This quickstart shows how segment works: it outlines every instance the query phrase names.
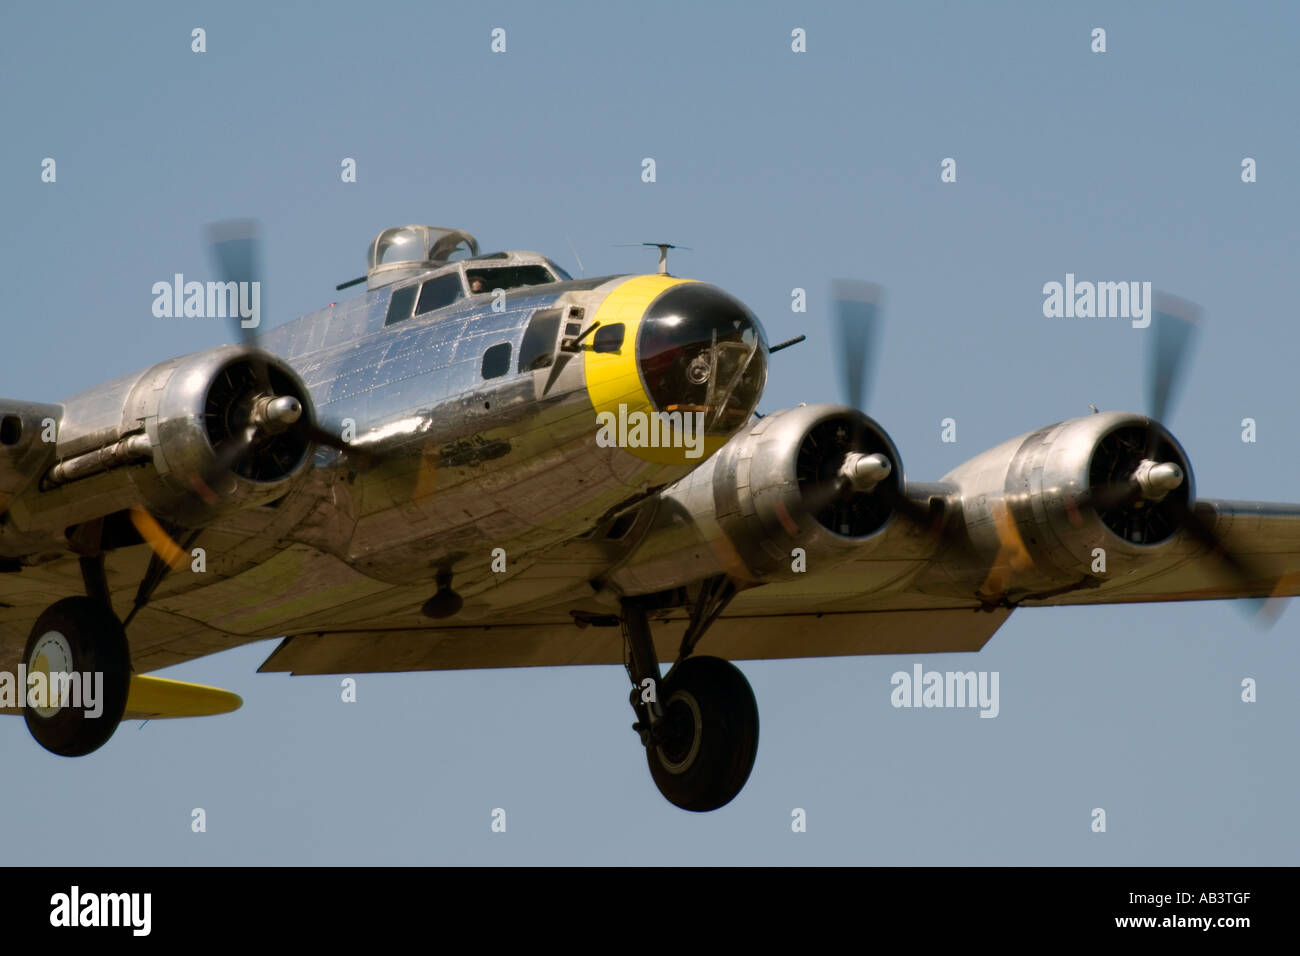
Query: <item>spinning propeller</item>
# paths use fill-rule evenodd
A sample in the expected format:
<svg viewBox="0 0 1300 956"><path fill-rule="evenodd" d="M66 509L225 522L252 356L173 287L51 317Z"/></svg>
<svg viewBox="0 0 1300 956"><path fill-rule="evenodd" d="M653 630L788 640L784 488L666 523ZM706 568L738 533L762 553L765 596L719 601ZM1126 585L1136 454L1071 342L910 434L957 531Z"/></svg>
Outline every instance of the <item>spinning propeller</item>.
<svg viewBox="0 0 1300 956"><path fill-rule="evenodd" d="M1236 584L1248 591L1274 578L1226 546L1213 521L1194 508L1181 454L1161 424L1171 411L1200 327L1201 309L1192 303L1167 295L1157 295L1153 303L1148 381L1149 426L1119 430L1104 441L1095 454L1089 490L1074 500L1076 509L1093 508L1114 532L1129 540L1164 539L1181 530L1216 555ZM835 280L832 285L835 331L843 392L848 404L863 409L870 391L881 320L883 289L876 284L852 280ZM923 504L907 496L900 482L887 480L894 466L885 455L848 452L810 498L810 509L837 508L863 492L879 496L904 519L936 536L944 532ZM1013 526L999 534L1014 565L1031 561L1007 513L1004 517ZM1248 601L1243 605L1267 625L1277 618L1280 600Z"/></svg>
<svg viewBox="0 0 1300 956"><path fill-rule="evenodd" d="M894 461L883 451L865 452L853 449L862 447L862 435L850 436L839 448L832 450L806 500L809 508L828 527L843 525L843 513L863 506L862 495L869 495L879 500L880 504L931 534L938 534L938 526L925 506L906 496ZM870 375L877 350L884 290L874 283L840 279L832 282L833 318L843 393L847 405L862 411L871 384Z"/></svg>
<svg viewBox="0 0 1300 956"><path fill-rule="evenodd" d="M1133 540L1140 540L1144 527L1166 525L1169 532L1181 530L1214 554L1241 589L1250 589L1275 577L1229 549L1209 518L1197 511L1184 483L1186 477L1162 425L1172 410L1173 402L1201 325L1201 310L1196 304L1165 294L1156 294L1152 306L1152 342L1148 372L1149 425L1140 453L1133 446L1124 454L1114 456L1112 473L1098 481L1096 462L1091 490L1076 499L1076 506L1093 508L1115 530L1117 519L1122 527L1132 528ZM1242 607L1265 624L1271 624L1280 610L1280 601L1249 600ZM1131 435L1127 440L1130 446L1134 445Z"/></svg>
<svg viewBox="0 0 1300 956"><path fill-rule="evenodd" d="M1170 515L1178 528L1197 521L1184 487L1185 473L1163 431L1163 420L1169 412L1173 396L1200 324L1200 309L1193 304L1170 296L1157 295L1152 305L1152 333L1154 337L1148 374L1148 400L1150 424L1139 446L1131 436L1124 436L1122 452L1118 448L1100 475L1094 474L1089 491L1074 500L1077 507L1090 507L1105 515L1121 507L1131 508L1134 514L1162 504L1174 493L1174 514ZM1141 529L1135 529L1130 539L1141 542Z"/></svg>
<svg viewBox="0 0 1300 956"><path fill-rule="evenodd" d="M231 471L252 477L247 468L251 457L288 430L297 426L302 438L311 443L357 454L357 450L339 436L322 428L296 395L287 394L282 376L273 373L268 354L261 348L259 331L260 315L248 326L235 315L235 329L241 343L250 350L251 381L239 383L238 394L221 409L228 437L217 443L215 459L199 483L198 493L210 504L218 500L213 489L220 486ZM259 233L256 222L248 219L215 222L207 228L208 244L221 282L261 283L262 277ZM305 411L308 419L300 424Z"/></svg>

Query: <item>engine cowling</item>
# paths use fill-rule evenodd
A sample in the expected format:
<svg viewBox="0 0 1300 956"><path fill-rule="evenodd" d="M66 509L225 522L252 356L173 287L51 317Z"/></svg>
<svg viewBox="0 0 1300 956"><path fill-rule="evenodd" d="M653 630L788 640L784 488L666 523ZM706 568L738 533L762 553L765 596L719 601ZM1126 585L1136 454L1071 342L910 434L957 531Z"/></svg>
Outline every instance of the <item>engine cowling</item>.
<svg viewBox="0 0 1300 956"><path fill-rule="evenodd" d="M266 503L285 494L306 469L312 444L314 414L307 387L287 363L257 349L229 345L173 359L69 399L59 429L55 463L42 480L42 495L30 505L34 523L62 528L115 511L141 506L159 517L197 527L223 514ZM91 485L73 495L58 492L80 486L83 481Z"/></svg>
<svg viewBox="0 0 1300 956"><path fill-rule="evenodd" d="M157 365L142 376L125 401L123 431L143 429L150 442L152 468L131 470L132 480L149 509L161 515L181 519L191 518L196 510L215 513L255 506L282 496L303 471L311 448L310 423L314 420L309 392L297 373L281 359L243 347L223 347ZM214 476L213 467L230 455L232 443L241 442L258 414L265 415L266 404L279 397L298 404L294 420L275 430L260 429L245 451ZM263 361L272 394L267 396L256 366Z"/></svg>
<svg viewBox="0 0 1300 956"><path fill-rule="evenodd" d="M840 405L808 405L776 412L750 423L704 464L662 492L653 522L629 560L611 575L611 581L625 593L650 593L687 584L709 574L726 573L741 583L754 583L796 577L794 549L803 549L807 566L827 567L861 551L865 542L880 535L894 514L890 497L903 487L902 467L896 447L882 428L862 412Z"/></svg>
<svg viewBox="0 0 1300 956"><path fill-rule="evenodd" d="M1012 555L1018 586L1033 588L1064 584L1095 573L1099 556L1110 575L1146 560L1176 542L1184 517L1194 498L1194 481L1185 451L1160 423L1134 413L1108 412L1070 420L1010 440L970 460L942 479L960 489L963 514L971 542L978 552L992 554L1023 551Z"/></svg>

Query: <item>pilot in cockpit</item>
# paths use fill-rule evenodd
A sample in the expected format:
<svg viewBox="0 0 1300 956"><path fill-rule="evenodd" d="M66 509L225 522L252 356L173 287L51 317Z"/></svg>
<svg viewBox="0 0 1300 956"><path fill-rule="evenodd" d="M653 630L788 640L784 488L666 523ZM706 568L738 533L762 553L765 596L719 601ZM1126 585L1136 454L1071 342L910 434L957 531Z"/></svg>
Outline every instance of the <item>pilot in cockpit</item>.
<svg viewBox="0 0 1300 956"><path fill-rule="evenodd" d="M478 294L486 291L486 283L484 279L481 275L473 275L469 277L470 294Z"/></svg>

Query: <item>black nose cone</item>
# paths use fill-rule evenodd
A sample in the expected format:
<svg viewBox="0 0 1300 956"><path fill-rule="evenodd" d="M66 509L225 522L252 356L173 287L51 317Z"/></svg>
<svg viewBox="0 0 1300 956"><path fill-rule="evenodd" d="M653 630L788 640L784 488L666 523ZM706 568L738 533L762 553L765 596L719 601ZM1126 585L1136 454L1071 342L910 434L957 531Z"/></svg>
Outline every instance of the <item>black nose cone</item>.
<svg viewBox="0 0 1300 956"><path fill-rule="evenodd" d="M705 427L708 434L728 434L740 428L753 414L765 384L767 368L767 344L760 322L743 303L715 286L692 282L670 288L651 303L640 325L638 352L640 369L648 393L660 412L702 412L705 416Z"/></svg>

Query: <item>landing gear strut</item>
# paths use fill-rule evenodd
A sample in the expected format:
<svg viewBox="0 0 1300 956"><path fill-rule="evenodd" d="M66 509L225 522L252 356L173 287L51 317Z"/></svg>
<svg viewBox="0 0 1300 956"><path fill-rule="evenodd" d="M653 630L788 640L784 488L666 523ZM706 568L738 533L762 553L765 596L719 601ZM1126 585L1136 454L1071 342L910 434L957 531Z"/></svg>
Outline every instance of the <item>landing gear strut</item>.
<svg viewBox="0 0 1300 956"><path fill-rule="evenodd" d="M716 657L685 657L679 660L662 679L645 606L632 599L624 601L620 618L626 649L625 665L633 684L631 703L638 716L636 728L645 747L651 775L661 793L676 806L693 811L709 811L727 804L740 792L749 777L757 751L759 723L755 697L743 674L731 663Z"/></svg>

